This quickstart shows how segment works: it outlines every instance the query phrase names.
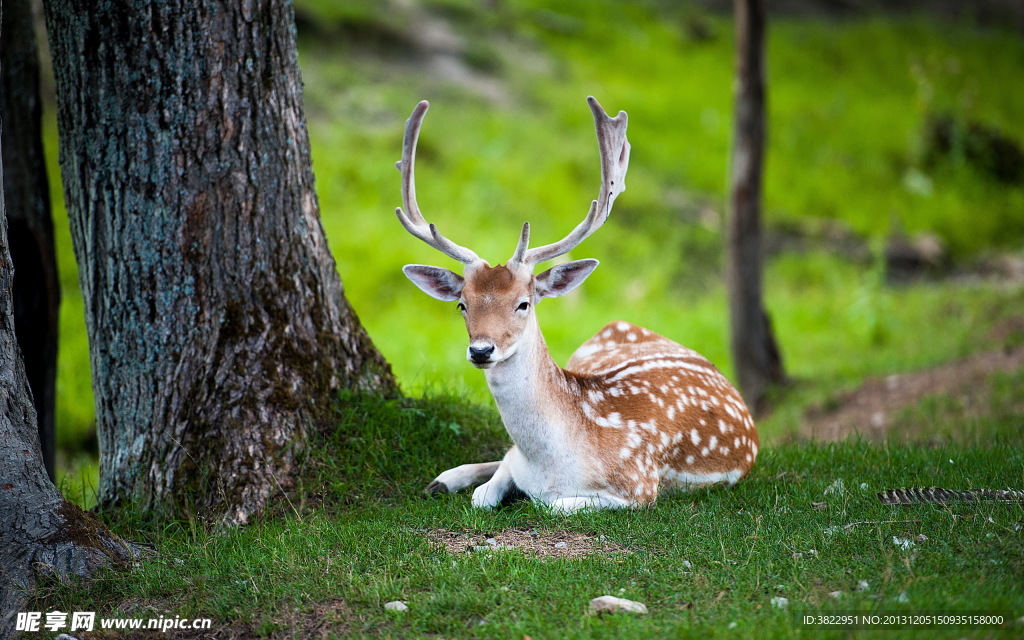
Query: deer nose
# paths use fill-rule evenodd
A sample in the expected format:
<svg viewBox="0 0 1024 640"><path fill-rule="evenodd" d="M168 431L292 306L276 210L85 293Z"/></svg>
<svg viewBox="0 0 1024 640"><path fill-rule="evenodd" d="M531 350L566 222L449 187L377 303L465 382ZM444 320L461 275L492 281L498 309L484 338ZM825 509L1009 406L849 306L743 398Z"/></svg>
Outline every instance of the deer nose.
<svg viewBox="0 0 1024 640"><path fill-rule="evenodd" d="M495 349L494 345L475 346L471 345L468 351L470 360L476 364L482 364L488 362Z"/></svg>

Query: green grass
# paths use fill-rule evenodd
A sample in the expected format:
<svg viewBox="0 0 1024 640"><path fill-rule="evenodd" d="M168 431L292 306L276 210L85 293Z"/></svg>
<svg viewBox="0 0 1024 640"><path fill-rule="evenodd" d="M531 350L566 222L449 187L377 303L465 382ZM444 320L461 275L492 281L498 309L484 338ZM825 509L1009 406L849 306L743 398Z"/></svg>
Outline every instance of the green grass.
<svg viewBox="0 0 1024 640"><path fill-rule="evenodd" d="M308 454L301 486L276 513L248 527L217 533L197 522L166 524L160 529L124 513L115 527L130 536L143 526L160 553L129 571L106 573L88 586L51 585L41 590L34 605L43 610L97 611L100 617L208 617L246 637L303 637L315 623L338 637L476 637L650 638L698 635L716 637L820 637L819 630L801 629L793 620L794 611L1007 611L1024 614L1024 509L1019 505L987 503L892 507L880 505L873 493L887 488L935 485L954 488L1024 487L1024 435L1012 420L986 438L968 438L933 447L852 442L822 446L803 444L764 448L753 473L734 488L668 495L652 508L558 516L526 502L492 512L471 509L467 493L427 499L419 491L442 467L496 457L503 448L504 435L494 412L450 398L394 401L348 396L337 430L323 436ZM594 553L579 559L537 558L512 550L450 554L425 535L439 528L480 538L510 529L579 532L625 547L626 553ZM606 593L641 601L651 610L648 616L588 617L589 599ZM1008 403L1024 403L1024 377L1003 385ZM400 615L381 609L390 600L405 600L411 610ZM940 629L928 637L960 637L978 630ZM772 607L772 597L788 598L788 609ZM914 542L904 550L898 540Z"/></svg>

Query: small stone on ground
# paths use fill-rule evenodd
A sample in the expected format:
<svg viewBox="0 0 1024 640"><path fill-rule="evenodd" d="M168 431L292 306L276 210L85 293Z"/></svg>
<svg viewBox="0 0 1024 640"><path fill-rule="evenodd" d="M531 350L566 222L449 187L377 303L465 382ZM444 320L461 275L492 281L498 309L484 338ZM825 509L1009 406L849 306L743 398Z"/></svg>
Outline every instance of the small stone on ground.
<svg viewBox="0 0 1024 640"><path fill-rule="evenodd" d="M609 595L606 595L595 598L590 601L590 611L597 614L625 612L631 613L644 614L648 613L647 607L642 603Z"/></svg>

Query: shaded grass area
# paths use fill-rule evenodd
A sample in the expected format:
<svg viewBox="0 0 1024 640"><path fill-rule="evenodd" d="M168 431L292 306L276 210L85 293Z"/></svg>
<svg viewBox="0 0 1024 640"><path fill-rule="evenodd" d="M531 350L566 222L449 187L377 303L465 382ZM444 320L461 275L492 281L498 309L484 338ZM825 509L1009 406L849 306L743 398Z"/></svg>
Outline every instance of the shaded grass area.
<svg viewBox="0 0 1024 640"><path fill-rule="evenodd" d="M530 502L491 512L471 509L467 493L428 499L419 491L442 467L494 457L504 448L504 434L493 411L452 398L393 401L347 395L337 431L323 435L309 452L300 488L275 513L248 527L215 534L201 522L150 525L136 516L113 524L124 534L154 538L160 555L125 572L109 572L87 587L51 585L41 589L34 605L43 610L96 610L101 617L209 617L238 637L302 637L313 629L324 637L482 637L647 638L697 634L715 637L820 637L821 629L801 629L793 620L793 611L1008 611L1024 616L1024 505L995 503L883 507L873 493L888 488L937 485L949 488L1024 487L1024 436L1019 428L999 427L992 435L936 446L850 442L828 445L792 444L764 448L751 475L735 487L665 496L651 509L555 516ZM482 534L512 529L581 533L625 548L631 553L598 552L581 559L542 559L509 549L451 555L426 535L434 529ZM586 615L589 599L606 593L644 602L652 612L644 617ZM1024 385L1003 387L1009 402L1024 402ZM410 611L398 615L381 607L392 600L407 601ZM962 637L965 630L937 629L928 637ZM931 419L928 408L907 420ZM771 605L779 597L789 600L786 609Z"/></svg>

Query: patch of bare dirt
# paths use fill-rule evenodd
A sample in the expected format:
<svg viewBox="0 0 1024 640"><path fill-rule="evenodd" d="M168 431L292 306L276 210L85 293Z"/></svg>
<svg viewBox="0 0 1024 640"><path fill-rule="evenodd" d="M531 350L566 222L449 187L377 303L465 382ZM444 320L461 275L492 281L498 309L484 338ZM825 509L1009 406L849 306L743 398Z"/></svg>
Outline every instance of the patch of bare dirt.
<svg viewBox="0 0 1024 640"><path fill-rule="evenodd" d="M871 438L885 438L896 426L893 420L900 411L918 403L925 397L934 395L963 397L988 396L990 385L989 379L993 374L1013 372L1024 368L1024 344L995 350L979 352L961 360L921 371L870 379L856 389L841 395L824 408L813 408L806 413L798 437L823 441L841 440L855 433Z"/></svg>
<svg viewBox="0 0 1024 640"><path fill-rule="evenodd" d="M449 531L444 529L428 530L425 535L433 542L440 545L452 554L475 553L485 553L495 550L516 550L528 555L545 558L581 558L597 553L605 554L616 553L632 553L627 549L602 537L566 531L547 531L510 529L493 533L476 533Z"/></svg>

